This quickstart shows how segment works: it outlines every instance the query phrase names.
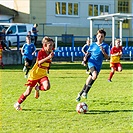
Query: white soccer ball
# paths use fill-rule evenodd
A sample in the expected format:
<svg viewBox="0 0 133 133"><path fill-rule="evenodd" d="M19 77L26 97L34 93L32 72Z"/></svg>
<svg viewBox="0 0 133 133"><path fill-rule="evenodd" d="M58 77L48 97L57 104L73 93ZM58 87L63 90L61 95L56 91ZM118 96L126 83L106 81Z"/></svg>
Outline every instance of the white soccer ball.
<svg viewBox="0 0 133 133"><path fill-rule="evenodd" d="M83 103L78 103L76 107L76 111L80 114L80 113L84 114L88 111L88 107L86 103L82 102Z"/></svg>

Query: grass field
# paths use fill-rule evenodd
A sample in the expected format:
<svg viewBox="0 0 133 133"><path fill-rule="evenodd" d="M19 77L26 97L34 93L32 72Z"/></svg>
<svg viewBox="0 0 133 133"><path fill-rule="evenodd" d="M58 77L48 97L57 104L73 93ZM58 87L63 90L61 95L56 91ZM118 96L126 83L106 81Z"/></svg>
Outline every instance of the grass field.
<svg viewBox="0 0 133 133"><path fill-rule="evenodd" d="M53 63L50 71L49 78L51 82L51 89L46 92L41 92L40 97L38 100L34 98L34 89L31 94L22 105L22 111L16 111L13 106L21 94L25 91L26 87L24 85L26 80L22 71L22 65L14 66L5 66L5 69L0 69L0 129L1 127L0 133L132 133L133 123L133 102L132 98L133 80L133 62L122 62L123 70L121 73L116 72L112 80L112 83L106 82L110 71L109 66L109 62L103 62L103 68L100 73L98 78L91 89L87 100L83 99L80 101L88 103L89 110L87 114L79 114L75 111L77 103L75 100L79 91L80 91L83 86L88 75L85 72L85 68L78 62L74 63Z"/></svg>

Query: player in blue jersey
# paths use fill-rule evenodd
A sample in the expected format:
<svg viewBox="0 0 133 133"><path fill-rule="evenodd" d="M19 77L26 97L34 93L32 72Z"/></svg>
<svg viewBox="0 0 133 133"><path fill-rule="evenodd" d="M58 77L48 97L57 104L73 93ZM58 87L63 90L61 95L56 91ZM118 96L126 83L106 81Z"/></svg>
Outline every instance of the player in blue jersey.
<svg viewBox="0 0 133 133"><path fill-rule="evenodd" d="M87 52L90 53L90 58L89 56L87 63L88 61L88 66L90 70L90 73L83 88L76 99L77 102L81 100L81 96L86 99L87 99L87 95L89 91L95 80L96 80L99 73L101 69L102 63L104 58L107 59L109 58L108 54L109 48L108 44L107 44L103 42L106 35L106 32L102 29L100 30L98 30L96 36L97 42L95 42L91 43ZM85 58L87 58L86 56Z"/></svg>
<svg viewBox="0 0 133 133"><path fill-rule="evenodd" d="M21 53L23 57L24 61L24 66L23 71L26 71L25 76L26 79L28 77L28 73L30 69L31 68L35 53L36 53L36 48L34 44L35 43L31 43L31 38L28 34L26 37L26 43L22 46L21 51Z"/></svg>

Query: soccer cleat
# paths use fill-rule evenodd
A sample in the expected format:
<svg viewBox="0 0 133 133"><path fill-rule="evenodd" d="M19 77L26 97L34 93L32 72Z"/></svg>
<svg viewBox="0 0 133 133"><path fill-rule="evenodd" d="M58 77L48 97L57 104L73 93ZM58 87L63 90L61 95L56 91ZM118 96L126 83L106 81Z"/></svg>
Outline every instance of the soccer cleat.
<svg viewBox="0 0 133 133"><path fill-rule="evenodd" d="M87 99L87 93L84 92L82 95L83 98Z"/></svg>
<svg viewBox="0 0 133 133"><path fill-rule="evenodd" d="M112 82L112 80L108 79L108 82Z"/></svg>
<svg viewBox="0 0 133 133"><path fill-rule="evenodd" d="M84 61L82 61L81 65L84 65Z"/></svg>
<svg viewBox="0 0 133 133"><path fill-rule="evenodd" d="M76 99L76 102L79 102L81 99L81 95L80 97L79 93Z"/></svg>
<svg viewBox="0 0 133 133"><path fill-rule="evenodd" d="M23 72L26 72L27 68L26 70L26 66L23 67Z"/></svg>
<svg viewBox="0 0 133 133"><path fill-rule="evenodd" d="M23 109L21 108L19 103L18 102L14 104L14 108L18 111Z"/></svg>
<svg viewBox="0 0 133 133"><path fill-rule="evenodd" d="M85 62L83 60L81 64L81 65L86 66Z"/></svg>
<svg viewBox="0 0 133 133"><path fill-rule="evenodd" d="M26 78L28 78L28 75L23 76Z"/></svg>
<svg viewBox="0 0 133 133"><path fill-rule="evenodd" d="M35 94L34 96L37 100L39 97L39 88L38 83L35 87Z"/></svg>
<svg viewBox="0 0 133 133"><path fill-rule="evenodd" d="M86 74L89 74L91 72L87 71L86 70Z"/></svg>

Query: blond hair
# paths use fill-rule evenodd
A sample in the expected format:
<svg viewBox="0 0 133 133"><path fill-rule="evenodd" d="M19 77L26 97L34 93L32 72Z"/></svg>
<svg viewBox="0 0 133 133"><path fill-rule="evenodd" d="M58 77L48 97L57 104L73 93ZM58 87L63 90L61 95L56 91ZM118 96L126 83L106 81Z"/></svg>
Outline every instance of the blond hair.
<svg viewBox="0 0 133 133"><path fill-rule="evenodd" d="M50 42L50 41L54 42L53 39L47 36L45 36L42 40L42 44L45 43Z"/></svg>
<svg viewBox="0 0 133 133"><path fill-rule="evenodd" d="M119 41L120 42L122 41L119 39L115 39L115 42Z"/></svg>

